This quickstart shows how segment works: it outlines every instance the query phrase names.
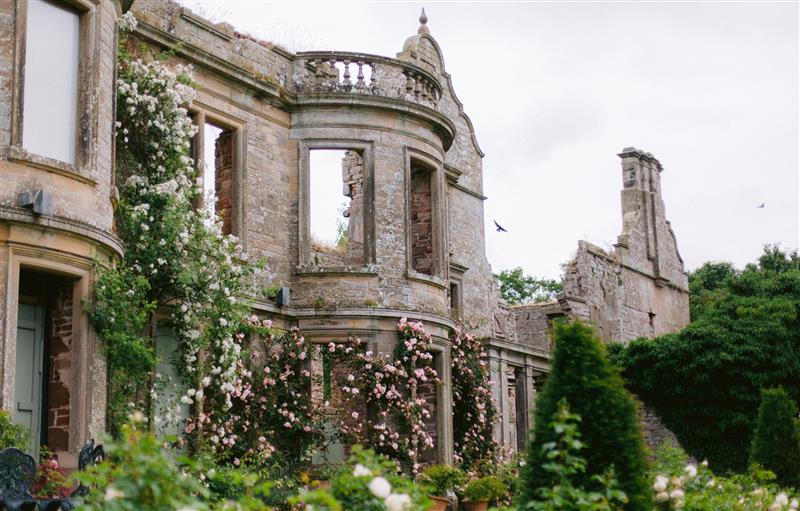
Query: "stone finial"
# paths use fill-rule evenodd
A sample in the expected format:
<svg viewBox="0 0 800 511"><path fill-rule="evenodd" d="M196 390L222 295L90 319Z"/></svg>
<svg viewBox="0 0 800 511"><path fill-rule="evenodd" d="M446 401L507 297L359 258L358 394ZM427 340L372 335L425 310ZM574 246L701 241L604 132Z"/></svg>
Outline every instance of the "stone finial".
<svg viewBox="0 0 800 511"><path fill-rule="evenodd" d="M429 33L429 29L426 25L428 21L428 18L423 7L419 18L420 26L418 29L418 34L425 34Z"/></svg>

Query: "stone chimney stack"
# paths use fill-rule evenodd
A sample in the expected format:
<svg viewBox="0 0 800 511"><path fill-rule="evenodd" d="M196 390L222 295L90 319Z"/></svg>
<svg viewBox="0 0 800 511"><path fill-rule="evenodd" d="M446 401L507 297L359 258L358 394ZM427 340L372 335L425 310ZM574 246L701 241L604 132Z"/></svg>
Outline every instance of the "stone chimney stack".
<svg viewBox="0 0 800 511"><path fill-rule="evenodd" d="M665 217L665 210L661 190L661 174L663 168L659 161L650 153L639 150L633 147L626 147L619 155L622 166L623 188L621 192L621 201L623 221L623 232L618 238L616 246L625 263L662 281L682 284L685 278L682 260L679 256L673 232L669 223Z"/></svg>

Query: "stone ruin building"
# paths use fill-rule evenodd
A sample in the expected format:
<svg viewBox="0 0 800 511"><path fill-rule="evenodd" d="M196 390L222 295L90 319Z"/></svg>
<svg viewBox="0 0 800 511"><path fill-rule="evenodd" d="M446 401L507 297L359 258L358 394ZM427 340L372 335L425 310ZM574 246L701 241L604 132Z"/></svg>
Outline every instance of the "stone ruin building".
<svg viewBox="0 0 800 511"><path fill-rule="evenodd" d="M501 420L496 424L496 437L511 450L524 447L536 390L549 368L552 322L561 316L591 321L605 339L629 339L676 330L688 322L687 278L660 197L660 164L652 155L632 149L623 150L623 232L611 254L582 241L566 273L564 294L552 303L510 307L503 303L485 255L482 152L425 17L394 58L342 51L291 52L237 31L226 23L211 23L175 3L118 0L0 2L0 370L0 406L32 430L33 445L47 444L67 467L75 466L79 446L105 429L106 372L99 339L82 308L95 280L93 259L109 260L125 250L113 229L115 81L118 17L130 8L139 20L135 38L156 49L176 48L170 64L191 63L200 89L190 111L200 130L193 141L194 157L214 172L206 177L225 231L239 236L250 255L267 258L275 282L291 290L276 300L257 300L254 311L283 327L296 326L317 343L359 335L375 352L391 352L397 340L396 323L402 316L423 321L434 338L435 362L444 384L428 388L435 408L430 427L436 438L435 461L452 462L452 444L449 332L459 316L477 324L487 347ZM334 247L317 242L311 232L314 154L333 150L341 152L341 184L328 192L345 203L340 220L346 223ZM176 346L167 324L159 327L155 348L165 361Z"/></svg>

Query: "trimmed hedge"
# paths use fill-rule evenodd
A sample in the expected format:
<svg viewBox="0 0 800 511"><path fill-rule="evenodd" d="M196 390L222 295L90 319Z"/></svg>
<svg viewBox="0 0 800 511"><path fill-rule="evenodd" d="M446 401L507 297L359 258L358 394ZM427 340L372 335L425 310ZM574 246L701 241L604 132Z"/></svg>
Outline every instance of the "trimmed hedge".
<svg viewBox="0 0 800 511"><path fill-rule="evenodd" d="M759 408L753 440L750 452L750 463L759 465L775 473L778 483L783 486L792 486L800 489L800 427L797 422L798 410L796 405L783 388L779 388L761 390L761 396L762 400Z"/></svg>

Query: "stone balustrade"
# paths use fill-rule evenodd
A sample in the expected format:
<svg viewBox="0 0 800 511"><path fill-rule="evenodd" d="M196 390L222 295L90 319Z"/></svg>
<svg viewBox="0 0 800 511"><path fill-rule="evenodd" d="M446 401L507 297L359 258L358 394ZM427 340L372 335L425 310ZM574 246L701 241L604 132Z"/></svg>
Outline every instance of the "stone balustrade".
<svg viewBox="0 0 800 511"><path fill-rule="evenodd" d="M343 52L300 52L295 59L292 81L296 94L315 93L354 94L392 98L410 102L436 110L441 96L441 86L437 78L430 73L416 66L394 59L367 54Z"/></svg>

